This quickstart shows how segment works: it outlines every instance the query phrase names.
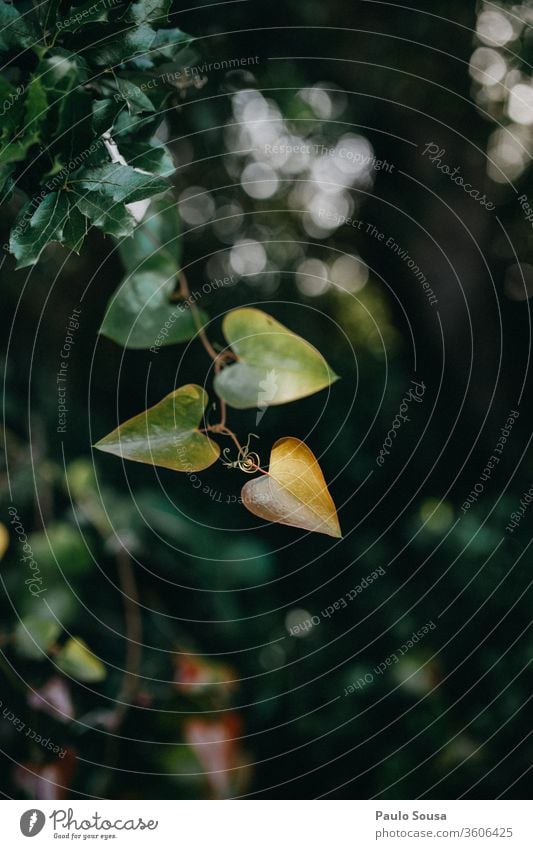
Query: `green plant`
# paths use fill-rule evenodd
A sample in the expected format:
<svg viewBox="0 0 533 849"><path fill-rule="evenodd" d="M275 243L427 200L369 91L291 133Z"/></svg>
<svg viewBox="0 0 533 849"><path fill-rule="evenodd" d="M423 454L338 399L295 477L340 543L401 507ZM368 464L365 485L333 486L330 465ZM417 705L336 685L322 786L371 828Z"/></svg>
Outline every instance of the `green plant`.
<svg viewBox="0 0 533 849"><path fill-rule="evenodd" d="M292 437L285 437L277 441L272 450L268 472L261 467L259 456L250 450L251 433L244 447L227 423L227 405L240 409L258 408L259 415L267 406L287 403L310 395L328 386L337 379L322 356L313 346L262 311L254 308L242 308L228 312L223 323L223 332L230 347L217 350L209 340L182 273L180 297L190 302L190 311L197 324L199 337L214 364L214 389L219 399L220 421L211 425L204 420L209 398L203 387L195 385L180 386L157 404L122 424L96 444L97 448L129 460L161 466L175 471L191 473L207 468L220 458L220 446L210 437L216 435L231 438L237 450L236 458L231 460L227 448L223 450L224 465L249 473L260 472L264 477L247 482L242 489L242 501L248 510L261 518L339 537L341 533L335 508L316 458L306 444Z"/></svg>
<svg viewBox="0 0 533 849"><path fill-rule="evenodd" d="M0 49L11 56L12 81L2 81L6 117L0 138L0 177L4 198L15 193L23 203L11 230L9 248L22 268L36 263L47 244L56 241L78 253L91 224L115 238L127 275L109 304L100 332L127 348L151 348L186 341L198 335L214 364L214 389L220 400L220 421L212 426L203 420L208 398L200 386L182 386L153 407L120 426L96 445L99 449L135 460L191 473L207 467L219 459L220 449L208 434L231 437L239 453L231 461L224 450L225 464L248 472L261 471L268 480L246 484L242 501L250 511L264 518L340 537L336 511L314 454L302 443L289 437L275 443L268 472L261 468L257 455L241 444L226 422L226 405L241 409L281 404L303 398L328 386L337 378L316 349L259 309L237 309L227 315L222 328L229 347L216 351L206 335L207 316L195 305L180 267L181 253L178 217L164 194L174 167L168 151L156 135L169 99L191 82L183 72L184 48L192 39L178 29L165 27L170 0L144 0L123 6L107 0L75 7L57 0L39 9L22 5L22 13L7 3L0 3L0 22L6 29ZM140 210L132 205L157 197Z"/></svg>
<svg viewBox="0 0 533 849"><path fill-rule="evenodd" d="M174 107L187 88L194 84L183 72L191 37L166 22L170 0L142 0L129 4L103 0L78 6L57 0L33 7L31 3L0 3L0 53L5 59L5 70L0 79L0 97L3 119L0 134L0 189L4 203L12 197L19 210L10 232L9 247L20 268L35 264L48 243L57 242L79 253L90 225L120 240L133 234L136 224L135 210L129 206L166 190L174 167L169 152L156 135L165 109Z"/></svg>

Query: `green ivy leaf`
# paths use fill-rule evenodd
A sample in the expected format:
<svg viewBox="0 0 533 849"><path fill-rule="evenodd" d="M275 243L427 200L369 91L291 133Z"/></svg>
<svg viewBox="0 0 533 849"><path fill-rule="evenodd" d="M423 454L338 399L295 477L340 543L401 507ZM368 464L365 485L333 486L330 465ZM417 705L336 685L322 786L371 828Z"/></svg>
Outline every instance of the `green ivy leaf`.
<svg viewBox="0 0 533 849"><path fill-rule="evenodd" d="M223 324L223 332L234 353L238 356L238 362L223 369L215 378L214 385L216 393L234 408L243 409L256 407L260 409L293 401L311 395L330 385L338 379L319 352L308 342L262 311L254 308L241 308L226 314Z"/></svg>
<svg viewBox="0 0 533 849"><path fill-rule="evenodd" d="M36 36L34 36L26 22L27 18L23 19L12 3L0 2L0 52L5 52L14 48L32 46L36 40Z"/></svg>
<svg viewBox="0 0 533 849"><path fill-rule="evenodd" d="M25 160L29 149L40 140L40 128L46 119L47 111L47 99L46 94L39 78L34 76L30 81L24 92L24 101L19 99L15 90L11 89L9 99L3 101L8 104L6 120L2 129L0 156L0 165L4 165Z"/></svg>
<svg viewBox="0 0 533 849"><path fill-rule="evenodd" d="M128 272L137 272L150 270L166 274L170 276L179 272L182 256L182 248L180 234L180 221L176 206L166 196L152 200L143 218L136 228L134 237L120 241L119 246L120 257L125 267Z"/></svg>
<svg viewBox="0 0 533 849"><path fill-rule="evenodd" d="M22 268L36 263L45 246L52 241L62 241L69 208L66 194L62 192L53 192L45 196L33 213L32 210L35 206L35 200L30 201L23 207L11 232L10 239L10 250L18 260L17 268Z"/></svg>
<svg viewBox="0 0 533 849"><path fill-rule="evenodd" d="M125 347L139 349L180 343L194 337L199 329L187 304L171 301L181 261L181 242L179 238L179 219L175 205L169 202L167 198L162 197L152 201L143 219L137 227L132 238L119 241L119 252L128 275L111 299L99 333ZM203 326L208 318L198 310L198 323Z"/></svg>
<svg viewBox="0 0 533 849"><path fill-rule="evenodd" d="M131 143L125 142L121 142L120 149L125 159L135 167L145 170L163 177L169 177L175 172L175 166L172 158L168 150L164 144L154 137L150 142L135 142Z"/></svg>
<svg viewBox="0 0 533 849"><path fill-rule="evenodd" d="M83 172L76 181L89 193L98 193L109 201L129 203L145 199L168 189L168 183L161 178L141 173L130 167L116 163L111 163Z"/></svg>
<svg viewBox="0 0 533 849"><path fill-rule="evenodd" d="M155 31L147 24L143 24L126 29L122 25L113 27L109 24L102 32L103 37L95 42L94 46L89 48L86 52L88 61L106 67L111 67L125 63L140 55L149 54L156 36Z"/></svg>
<svg viewBox="0 0 533 849"><path fill-rule="evenodd" d="M163 58L169 60L174 60L177 54L181 49L195 41L194 37L177 28L158 29L152 47L152 55L157 54Z"/></svg>
<svg viewBox="0 0 533 849"><path fill-rule="evenodd" d="M132 3L128 11L127 19L133 21L139 24L155 21L162 23L167 19L171 3L171 0L139 0L139 2Z"/></svg>
<svg viewBox="0 0 533 849"><path fill-rule="evenodd" d="M22 656L29 659L40 660L45 658L49 649L55 642L61 632L61 626L53 619L48 617L36 615L29 615L17 623L14 635L14 642L17 652Z"/></svg>
<svg viewBox="0 0 533 849"><path fill-rule="evenodd" d="M112 297L99 332L108 338L129 349L146 349L174 344L186 341L194 337L198 330L191 310L185 304L168 300L174 290L175 278L156 271L141 271L130 274ZM203 326L208 319L203 313L199 313L199 320Z"/></svg>
<svg viewBox="0 0 533 849"><path fill-rule="evenodd" d="M57 666L67 675L84 682L98 682L104 680L107 674L105 667L88 647L86 643L80 638L74 637L67 640L56 657Z"/></svg>
<svg viewBox="0 0 533 849"><path fill-rule="evenodd" d="M139 86L128 80L117 78L116 82L119 95L123 100L131 114L136 114L147 111L151 112L155 112L155 107Z"/></svg>
<svg viewBox="0 0 533 849"><path fill-rule="evenodd" d="M125 104L121 101L117 101L113 98L104 98L93 101L93 130L95 134L100 135L112 129L117 116L121 111L125 109Z"/></svg>
<svg viewBox="0 0 533 849"><path fill-rule="evenodd" d="M119 238L123 238L129 236L134 232L136 224L135 220L124 204L117 203L112 204L102 195L95 191L83 196L73 192L76 197L75 203L80 212L89 219L92 225L106 233Z"/></svg>
<svg viewBox="0 0 533 849"><path fill-rule="evenodd" d="M78 254L79 254L85 238L87 230L87 220L74 203L69 203L69 209L67 219L65 223L63 235L63 244Z"/></svg>
<svg viewBox="0 0 533 849"><path fill-rule="evenodd" d="M183 472L194 472L207 468L218 459L220 452L219 446L198 430L208 401L207 393L198 385L185 385L164 397L159 403L127 421L98 442L95 447L103 451L131 460Z"/></svg>
<svg viewBox="0 0 533 849"><path fill-rule="evenodd" d="M95 2L95 0L86 0L86 2L74 7L58 21L58 27L61 32L68 32L73 33L86 25L108 21L109 10L106 4L101 2Z"/></svg>

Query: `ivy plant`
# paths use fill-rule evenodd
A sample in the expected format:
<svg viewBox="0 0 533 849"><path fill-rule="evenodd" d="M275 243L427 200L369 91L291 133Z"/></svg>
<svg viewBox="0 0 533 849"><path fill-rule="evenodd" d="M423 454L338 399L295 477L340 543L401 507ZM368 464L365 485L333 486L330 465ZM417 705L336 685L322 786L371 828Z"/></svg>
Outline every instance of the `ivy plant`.
<svg viewBox="0 0 533 849"><path fill-rule="evenodd" d="M168 151L156 134L162 120L162 112L193 83L182 72L192 38L168 23L169 0L140 0L131 4L106 0L80 4L51 0L42 4L0 2L0 107L3 118L0 130L0 195L4 203L12 197L19 210L10 232L9 247L19 269L36 263L47 244L55 241L79 253L91 225L120 240L132 236L137 222L131 204L165 192L174 167Z"/></svg>
<svg viewBox="0 0 533 849"><path fill-rule="evenodd" d="M206 335L207 316L195 305L182 270L179 220L167 190L174 167L171 156L157 134L169 101L195 82L182 71L191 37L169 24L170 0L140 0L130 3L101 0L81 4L52 0L43 4L0 2L0 55L7 69L0 82L3 118L0 134L0 192L4 201L12 198L19 208L8 240L19 269L36 264L48 243L56 242L78 253L91 226L114 238L125 269L125 277L108 305L101 328L102 335L127 348L146 349L187 341L198 336L214 363L213 389L219 400L220 420L216 425L206 422L207 392L192 383L177 388L157 404L124 423L98 442L96 448L124 458L187 473L205 469L220 459L221 449L213 437L230 437L237 451L232 460L226 447L222 453L224 465L261 476L243 486L242 504L261 518L339 537L340 529L335 508L315 455L303 442L289 436L278 440L272 449L268 470L261 467L258 455L240 442L227 423L227 407L264 410L268 406L293 402L329 387L337 378L321 354L312 345L259 309L239 308L226 314L222 329L228 346L215 348ZM70 654L80 654L78 643Z"/></svg>
<svg viewBox="0 0 533 849"><path fill-rule="evenodd" d="M209 400L207 392L200 386L192 384L181 386L164 397L160 402L123 423L96 444L98 449L126 459L187 473L203 470L220 459L221 449L213 437L229 437L237 449L233 460L227 447L222 452L223 464L249 474L257 473L258 477L245 483L242 489L242 502L247 509L260 518L336 537L342 536L336 510L316 457L305 443L293 437L282 437L272 447L268 469L262 468L258 454L250 450L250 437L244 446L227 424L227 406L240 409L256 408L260 411L271 405L288 403L310 395L331 385L337 377L316 348L263 311L255 308L241 308L230 311L224 318L223 329L228 345L217 350L208 338L193 302L189 308L197 323L198 335L214 364L214 390L218 397L220 422L209 425L205 415ZM187 284L181 272L181 297L190 300ZM151 325L152 319L149 315L141 324ZM106 317L102 330L110 323ZM112 302L110 312L116 311Z"/></svg>

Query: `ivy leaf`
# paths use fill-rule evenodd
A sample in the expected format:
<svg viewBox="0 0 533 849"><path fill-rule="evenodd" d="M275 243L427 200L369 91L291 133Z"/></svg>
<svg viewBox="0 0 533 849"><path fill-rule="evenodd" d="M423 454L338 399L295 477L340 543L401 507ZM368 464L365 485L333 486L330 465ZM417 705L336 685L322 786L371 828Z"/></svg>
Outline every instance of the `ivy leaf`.
<svg viewBox="0 0 533 849"><path fill-rule="evenodd" d="M170 177L176 169L171 155L166 146L155 137L148 143L142 142L121 142L120 149L126 160L130 162L135 167L163 177Z"/></svg>
<svg viewBox="0 0 533 849"><path fill-rule="evenodd" d="M63 234L63 242L64 246L69 248L76 253L79 254L85 238L87 230L87 220L75 204L69 203L69 209L67 219L65 223Z"/></svg>
<svg viewBox="0 0 533 849"><path fill-rule="evenodd" d="M175 206L165 197L152 200L144 217L136 229L132 238L119 241L119 252L128 275L110 301L99 333L128 348L146 348L183 342L195 336L198 328L190 309L185 304L171 301L181 260L181 242L179 236L179 219ZM207 317L199 311L198 319L200 326L206 323Z"/></svg>
<svg viewBox="0 0 533 849"><path fill-rule="evenodd" d="M313 453L304 442L292 437L284 437L276 442L272 449L268 474L247 482L242 489L242 502L250 512L262 519L328 535L337 538L342 536L334 503L329 492L319 465Z"/></svg>
<svg viewBox="0 0 533 849"><path fill-rule="evenodd" d="M65 14L64 18L58 21L58 28L62 32L68 32L72 33L87 25L91 24L104 22L108 20L108 9L105 3L99 2L95 2L95 0L87 0L86 2L72 8L68 14Z"/></svg>
<svg viewBox="0 0 533 849"><path fill-rule="evenodd" d="M104 98L93 101L93 130L95 134L100 135L112 129L118 114L125 108L125 103L116 101L114 98Z"/></svg>
<svg viewBox="0 0 533 849"><path fill-rule="evenodd" d="M177 471L188 472L200 471L210 466L218 459L220 452L219 446L198 430L208 399L207 393L198 385L185 385L164 397L159 403L127 421L98 442L95 447L103 451L128 459Z"/></svg>
<svg viewBox="0 0 533 849"><path fill-rule="evenodd" d="M135 22L139 24L152 22L153 21L158 21L162 22L168 18L168 14L171 4L170 0L140 0L138 2L133 3L128 11L127 19Z"/></svg>
<svg viewBox="0 0 533 849"><path fill-rule="evenodd" d="M256 407L263 408L290 402L310 395L330 385L338 379L319 352L308 342L262 311L254 308L241 308L228 313L223 322L223 333L238 358L238 362L223 369L215 379L214 385L216 393L234 408L243 409Z"/></svg>
<svg viewBox="0 0 533 849"><path fill-rule="evenodd" d="M104 680L107 674L106 670L102 662L98 659L81 638L74 637L67 640L67 641L56 656L56 662L59 668L67 675L81 681L90 682L98 682Z"/></svg>
<svg viewBox="0 0 533 849"><path fill-rule="evenodd" d="M109 164L83 172L79 177L80 186L90 193L98 193L108 200L115 202L125 202L129 203L145 199L168 189L168 183L161 178L141 173L129 166L116 163L107 163Z"/></svg>
<svg viewBox="0 0 533 849"><path fill-rule="evenodd" d="M135 220L124 204L117 203L111 204L104 196L95 191L84 196L78 195L76 201L76 205L80 212L96 227L106 233L119 238L131 236L135 229L136 224Z"/></svg>
<svg viewBox="0 0 533 849"><path fill-rule="evenodd" d="M0 2L0 52L5 52L13 48L22 47L29 47L36 41L36 37L32 34L27 24L23 19L12 3Z"/></svg>
<svg viewBox="0 0 533 849"><path fill-rule="evenodd" d="M29 615L18 622L14 635L14 642L18 653L25 658L36 660L41 660L45 658L49 649L55 643L62 629L55 619L37 615Z"/></svg>
<svg viewBox="0 0 533 849"><path fill-rule="evenodd" d="M183 342L193 338L198 330L191 310L183 303L172 303L169 299L174 289L174 276L169 277L163 272L146 270L130 274L112 297L99 332L108 338L129 349L144 349ZM199 313L199 320L202 326L208 320L204 313Z"/></svg>
<svg viewBox="0 0 533 849"><path fill-rule="evenodd" d="M45 246L52 241L62 241L64 229L68 215L69 207L65 192L53 192L45 196L34 212L35 200L29 201L21 211L11 231L10 240L10 250L18 260L17 268L22 268L36 263Z"/></svg>
<svg viewBox="0 0 533 849"><path fill-rule="evenodd" d="M119 244L119 251L122 262L128 272L153 271L165 272L170 276L179 272L182 256L182 250L180 228L180 220L177 212L177 208L166 196L152 200L143 218L136 228L134 237L122 240Z"/></svg>
<svg viewBox="0 0 533 849"><path fill-rule="evenodd" d="M144 111L155 112L155 107L139 86L128 80L117 78L116 84L120 96L127 105L128 109L131 114L137 114Z"/></svg>
<svg viewBox="0 0 533 849"><path fill-rule="evenodd" d="M143 24L125 30L123 24L112 28L110 24L105 27L104 37L97 42L93 41L93 45L85 53L89 62L104 66L108 68L131 61L134 57L149 53L156 37L155 31L147 24Z"/></svg>
<svg viewBox="0 0 533 849"><path fill-rule="evenodd" d="M195 41L194 37L177 28L158 29L152 47L152 55L157 54L165 59L174 60L178 51L184 47Z"/></svg>
<svg viewBox="0 0 533 849"><path fill-rule="evenodd" d="M47 99L46 94L39 78L33 77L24 91L25 97L23 106L19 107L18 100L21 87L16 91L11 89L10 96L5 102L12 105L7 110L7 118L2 130L2 141L0 155L0 164L3 165L24 160L30 148L40 140L39 129L46 119L47 109Z"/></svg>

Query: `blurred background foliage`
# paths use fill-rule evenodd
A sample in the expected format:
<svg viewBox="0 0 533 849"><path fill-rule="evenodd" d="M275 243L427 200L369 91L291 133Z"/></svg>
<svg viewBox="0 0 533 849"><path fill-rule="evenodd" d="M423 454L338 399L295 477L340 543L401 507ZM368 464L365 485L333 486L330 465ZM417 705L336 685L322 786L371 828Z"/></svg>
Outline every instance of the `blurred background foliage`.
<svg viewBox="0 0 533 849"><path fill-rule="evenodd" d="M124 349L98 334L106 305L125 272L112 239L92 229L79 256L50 246L32 271L15 271L12 256L2 260L6 433L1 485L2 536L0 786L6 796L48 798L94 795L127 798L222 797L254 794L262 798L363 797L525 797L531 760L527 706L531 690L528 516L511 536L504 529L531 483L528 357L530 347L531 231L515 195L529 192L532 139L531 6L450 0L417 6L335 0L273 5L234 3L172 11L175 25L197 37L190 50L195 83L161 107L158 137L168 145L176 170L170 179L181 221L183 262L192 292L213 280L227 281L200 299L211 318L210 334L221 342L220 316L239 305L257 304L320 348L341 380L329 392L266 413L256 431L255 411L232 413L237 433L257 432L263 461L276 438L285 433L307 439L325 471L346 538L340 544L278 526L258 526L237 502L243 478L217 465L192 478L91 454L91 443L183 382L202 382L210 363L197 342L152 353ZM130 709L121 578L130 563L135 569L142 622L140 677ZM498 220L465 195L421 153L430 141L498 206ZM71 309L82 308L68 369L67 433L57 433L56 374ZM439 303L434 309L407 264L376 240L339 217L369 221L408 252L427 277ZM412 379L426 384L423 404L413 405L383 469L374 462ZM492 453L512 409L521 411L500 461L471 510L460 509ZM28 592L20 539L7 508L14 505L46 587L46 606ZM430 620L438 627L382 675L372 671ZM328 619L319 614L380 566L386 573ZM318 614L321 623L294 637L290 627ZM347 697L344 689L367 675L373 680ZM3 204L5 235L13 222L13 207ZM282 145L302 146L299 153L285 154ZM232 59L247 59L239 68L224 65Z"/></svg>

